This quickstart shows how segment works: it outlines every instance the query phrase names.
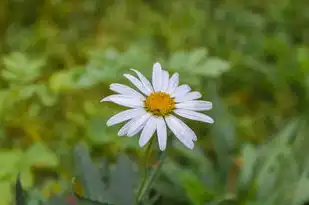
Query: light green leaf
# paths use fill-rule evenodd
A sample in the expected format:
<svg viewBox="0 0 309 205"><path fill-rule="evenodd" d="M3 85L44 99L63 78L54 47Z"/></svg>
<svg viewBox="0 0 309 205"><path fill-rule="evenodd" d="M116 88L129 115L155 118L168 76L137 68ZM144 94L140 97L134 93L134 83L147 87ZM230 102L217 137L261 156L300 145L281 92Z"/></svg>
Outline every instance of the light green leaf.
<svg viewBox="0 0 309 205"><path fill-rule="evenodd" d="M188 54L186 52L182 51L178 51L178 52L173 53L169 60L169 64L168 64L170 69L174 69L178 71L179 70L183 70L187 68L188 64Z"/></svg>
<svg viewBox="0 0 309 205"><path fill-rule="evenodd" d="M59 92L68 91L73 89L74 85L71 74L69 71L59 71L61 72L57 72L52 75L49 80L49 86L51 89L53 91L57 93Z"/></svg>
<svg viewBox="0 0 309 205"><path fill-rule="evenodd" d="M90 120L88 125L86 126L87 128L87 133L90 139L91 140L96 144L104 144L109 143L116 142L120 139L119 136L116 135L112 133L109 133L107 126L101 126L106 124L106 118L102 117L97 117Z"/></svg>
<svg viewBox="0 0 309 205"><path fill-rule="evenodd" d="M293 205L301 205L308 201L309 199L309 179L307 178L303 178L298 182L297 189L295 191L293 195Z"/></svg>
<svg viewBox="0 0 309 205"><path fill-rule="evenodd" d="M20 166L19 165L19 163L23 155L22 151L17 149L15 150L9 150L11 151L5 150L0 150L0 179L5 177L15 175L17 171L16 167Z"/></svg>
<svg viewBox="0 0 309 205"><path fill-rule="evenodd" d="M194 150L190 150L183 146L183 144L182 144L177 141L172 145L185 156L189 158L189 160L196 164L199 168L199 170L203 175L205 186L210 187L214 187L217 181L217 173L214 167L213 163L206 154L204 154L202 150L197 147L194 148Z"/></svg>
<svg viewBox="0 0 309 205"><path fill-rule="evenodd" d="M5 181L0 181L0 196L1 200L0 204L3 205L8 205L12 203L13 199L12 191L11 190L12 186L10 185L13 185L9 182Z"/></svg>
<svg viewBox="0 0 309 205"><path fill-rule="evenodd" d="M256 179L257 193L257 198L260 200L265 199L269 197L269 193L271 193L273 192L275 188L275 184L278 179L278 172L280 169L280 165L279 167L277 155L274 156L270 157L269 157L265 163L259 171L258 175Z"/></svg>
<svg viewBox="0 0 309 205"><path fill-rule="evenodd" d="M114 136L116 137L120 138L119 139L117 143L117 145L121 147L123 149L140 149L139 143L138 142L138 138L136 137L132 138L126 137L122 137L122 138L118 136Z"/></svg>
<svg viewBox="0 0 309 205"><path fill-rule="evenodd" d="M218 77L222 74L230 69L230 65L227 61L214 57L207 59L205 63L201 66L200 66L192 70L197 74L198 74L211 77Z"/></svg>
<svg viewBox="0 0 309 205"><path fill-rule="evenodd" d="M173 69L180 72L186 72L195 75L210 77L218 77L222 74L230 69L230 64L226 61L216 57L208 57L208 52L206 48L199 48L189 52L179 51L181 52L176 52L173 54L169 60L169 66Z"/></svg>
<svg viewBox="0 0 309 205"><path fill-rule="evenodd" d="M47 106L51 106L55 104L56 102L56 96L50 92L50 91L45 85L41 84L39 85L37 84L36 88L36 92L37 94L40 98L43 104L43 105Z"/></svg>
<svg viewBox="0 0 309 205"><path fill-rule="evenodd" d="M192 203L193 204L197 205L201 204L205 201L210 199L211 196L206 189L203 184L201 180L197 177L192 172L188 171L183 171L179 173L179 179L189 198L191 199Z"/></svg>
<svg viewBox="0 0 309 205"><path fill-rule="evenodd" d="M25 54L17 52L14 52L9 55L3 58L3 61L5 68L1 73L3 77L4 78L9 81L14 81L22 83L27 83L36 79L40 76L40 72L42 67L44 66L46 62L45 59L28 59L28 58Z"/></svg>
<svg viewBox="0 0 309 205"><path fill-rule="evenodd" d="M242 150L242 154L243 164L242 168L240 172L239 181L239 185L244 188L249 183L253 176L254 166L256 162L257 158L257 154L255 149L252 145L248 144L245 144L244 148Z"/></svg>
<svg viewBox="0 0 309 205"><path fill-rule="evenodd" d="M301 174L299 178L299 180L296 184L292 198L293 200L292 205L302 205L309 200L309 180L308 176L309 166L309 162L308 160L306 165L307 165Z"/></svg>
<svg viewBox="0 0 309 205"><path fill-rule="evenodd" d="M291 179L286 178L293 178L297 177L296 163L293 157L292 152L291 146L289 144L296 132L299 124L299 119L293 119L277 134L271 142L266 145L262 146L259 150L259 157L260 165L257 170L256 185L257 183L257 195L258 199L266 199L270 201L278 199L273 195L269 196L269 193L276 193L273 191L278 191L278 189L284 186L288 186L290 185L282 182L284 182ZM279 187L275 187L277 183L281 183ZM286 167L287 165L292 167ZM288 171L288 173L284 173Z"/></svg>
<svg viewBox="0 0 309 205"><path fill-rule="evenodd" d="M232 159L230 155L229 156L229 151L234 149L236 145L236 140L237 140L235 128L235 124L234 117L230 113L225 104L220 97L217 92L216 84L214 81L209 84L208 89L210 97L214 106L211 114L216 122L211 126L214 138L214 144L216 153L217 153L219 164L221 168L220 170L222 173L221 177L226 176L229 168L232 164ZM216 117L221 117L217 121Z"/></svg>
<svg viewBox="0 0 309 205"><path fill-rule="evenodd" d="M24 189L28 189L32 187L34 180L33 173L32 175L31 169L23 169L25 170L21 170L20 173L20 179L22 183Z"/></svg>
<svg viewBox="0 0 309 205"><path fill-rule="evenodd" d="M192 68L194 68L191 66L196 66L198 65L207 59L208 55L208 50L205 48L201 48L199 49L193 50L188 57L188 66Z"/></svg>
<svg viewBox="0 0 309 205"><path fill-rule="evenodd" d="M301 120L297 118L290 120L280 131L276 136L275 135L272 141L272 144L277 145L286 146L292 139L298 130L299 125L300 127Z"/></svg>
<svg viewBox="0 0 309 205"><path fill-rule="evenodd" d="M30 166L42 167L47 168L54 167L58 166L59 162L59 160L55 153L52 152L46 145L41 142L36 142L27 149L24 156L26 161L25 164L26 164Z"/></svg>

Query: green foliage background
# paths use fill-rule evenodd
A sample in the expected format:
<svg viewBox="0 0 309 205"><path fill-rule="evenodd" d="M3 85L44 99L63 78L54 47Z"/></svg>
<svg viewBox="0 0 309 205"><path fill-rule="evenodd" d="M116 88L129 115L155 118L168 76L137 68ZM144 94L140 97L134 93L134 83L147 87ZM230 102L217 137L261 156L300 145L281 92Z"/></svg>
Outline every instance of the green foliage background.
<svg viewBox="0 0 309 205"><path fill-rule="evenodd" d="M127 83L122 75L134 67L149 76L153 62L158 61L171 72L180 72L182 83L187 83L204 94L204 99L214 102L214 109L209 113L217 122L213 125L188 122L196 131L199 137L197 148L191 152L176 143L163 169L163 173L154 189L161 197L155 204L244 204L248 205L273 204L302 205L309 197L308 128L309 80L309 2L301 0L271 0L267 1L225 0L79 0L1 0L0 5L0 47L1 51L0 82L0 204L7 205L12 199L11 187L20 171L23 186L47 197L64 189L72 176L72 146L81 141L89 146L94 158L102 156L113 162L121 153L128 153L138 162L142 153L135 138L117 138L117 127L107 128L104 123L112 115L122 109L118 106L99 103L100 99L109 94L108 85L113 82Z"/></svg>

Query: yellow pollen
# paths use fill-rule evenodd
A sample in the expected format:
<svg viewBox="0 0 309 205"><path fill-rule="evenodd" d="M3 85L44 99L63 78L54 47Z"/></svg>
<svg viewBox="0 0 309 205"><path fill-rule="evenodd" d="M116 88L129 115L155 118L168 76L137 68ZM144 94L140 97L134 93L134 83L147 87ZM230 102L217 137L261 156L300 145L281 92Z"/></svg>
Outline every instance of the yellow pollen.
<svg viewBox="0 0 309 205"><path fill-rule="evenodd" d="M145 107L147 111L157 116L165 116L169 114L173 111L175 107L175 103L174 98L170 97L170 95L166 93L162 92L154 92L149 95L145 101Z"/></svg>

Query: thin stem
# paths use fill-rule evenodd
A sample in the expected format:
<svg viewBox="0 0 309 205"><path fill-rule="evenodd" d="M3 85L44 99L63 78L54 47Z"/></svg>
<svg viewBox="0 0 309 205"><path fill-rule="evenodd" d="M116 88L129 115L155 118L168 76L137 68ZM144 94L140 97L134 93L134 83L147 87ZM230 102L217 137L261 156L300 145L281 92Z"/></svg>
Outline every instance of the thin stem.
<svg viewBox="0 0 309 205"><path fill-rule="evenodd" d="M143 161L144 165L144 169L143 178L141 185L140 184L136 197L137 195L136 200L136 204L138 204L138 198L141 194L143 188L147 180L148 171L148 167L147 163L150 156L152 143L153 143L153 139L151 139L146 149L145 154L144 163Z"/></svg>
<svg viewBox="0 0 309 205"><path fill-rule="evenodd" d="M164 161L167 155L167 151L163 151L165 152L160 153L159 163L152 171L150 175L143 186L142 185L141 192L136 196L138 197L137 200L138 204L142 201L143 197L147 194L150 189L152 184L158 175Z"/></svg>

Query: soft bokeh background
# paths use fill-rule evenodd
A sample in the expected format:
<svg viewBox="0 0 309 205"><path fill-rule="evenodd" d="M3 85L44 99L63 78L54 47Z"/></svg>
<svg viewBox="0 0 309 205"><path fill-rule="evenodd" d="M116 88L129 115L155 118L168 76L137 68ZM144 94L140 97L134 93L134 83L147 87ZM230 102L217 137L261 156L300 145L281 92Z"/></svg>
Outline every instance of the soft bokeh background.
<svg viewBox="0 0 309 205"><path fill-rule="evenodd" d="M0 0L0 47L1 51L0 86L0 205L8 205L14 195L11 188L19 171L26 189L35 191L45 197L62 191L72 176L71 149L79 140L88 145L94 158L102 156L111 161L123 152L128 153L138 162L143 151L138 147L137 138L121 138L116 135L119 127L107 128L104 124L109 117L123 108L118 106L99 102L102 97L109 94L108 85L113 82L128 83L122 76L130 68L137 68L149 77L153 62L160 61L165 69L182 74L181 83L187 83L204 94L203 99L212 101L215 108L209 113L217 122L213 125L187 121L200 136L195 151L188 151L176 142L154 191L160 196L156 204L176 204L215 205L227 200L227 204L265 205L304 204L309 197L309 142L308 138L309 106L309 2L302 0L189 0L26 0Z"/></svg>

